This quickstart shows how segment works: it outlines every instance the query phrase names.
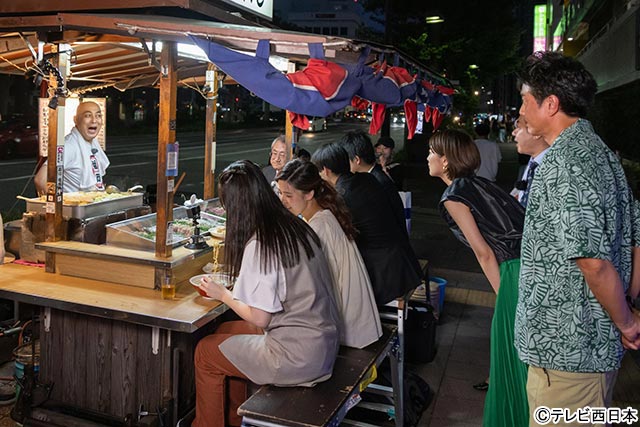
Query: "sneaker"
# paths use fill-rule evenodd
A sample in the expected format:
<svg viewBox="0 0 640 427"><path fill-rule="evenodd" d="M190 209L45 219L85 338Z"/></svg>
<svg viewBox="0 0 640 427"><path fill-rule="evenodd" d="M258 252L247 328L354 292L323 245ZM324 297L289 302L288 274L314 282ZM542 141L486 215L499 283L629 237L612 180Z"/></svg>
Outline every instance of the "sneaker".
<svg viewBox="0 0 640 427"><path fill-rule="evenodd" d="M472 387L476 390L481 391L487 391L489 387L489 384L485 381L478 383L473 385Z"/></svg>

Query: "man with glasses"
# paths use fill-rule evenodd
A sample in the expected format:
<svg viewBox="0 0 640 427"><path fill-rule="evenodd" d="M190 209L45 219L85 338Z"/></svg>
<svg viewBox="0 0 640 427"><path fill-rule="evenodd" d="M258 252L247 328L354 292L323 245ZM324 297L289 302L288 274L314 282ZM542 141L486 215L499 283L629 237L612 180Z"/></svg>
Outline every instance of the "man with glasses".
<svg viewBox="0 0 640 427"><path fill-rule="evenodd" d="M286 141L284 135L280 135L273 140L271 147L269 162L269 165L262 168L262 172L269 183L273 183L278 172L280 172L289 159Z"/></svg>

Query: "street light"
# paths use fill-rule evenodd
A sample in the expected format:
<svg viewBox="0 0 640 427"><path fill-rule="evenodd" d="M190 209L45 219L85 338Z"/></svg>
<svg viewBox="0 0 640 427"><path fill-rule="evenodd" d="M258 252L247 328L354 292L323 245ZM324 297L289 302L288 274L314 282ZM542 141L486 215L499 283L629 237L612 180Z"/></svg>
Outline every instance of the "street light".
<svg viewBox="0 0 640 427"><path fill-rule="evenodd" d="M433 24L440 23L444 22L444 18L443 20L440 16L429 16L425 18L425 22L428 24Z"/></svg>

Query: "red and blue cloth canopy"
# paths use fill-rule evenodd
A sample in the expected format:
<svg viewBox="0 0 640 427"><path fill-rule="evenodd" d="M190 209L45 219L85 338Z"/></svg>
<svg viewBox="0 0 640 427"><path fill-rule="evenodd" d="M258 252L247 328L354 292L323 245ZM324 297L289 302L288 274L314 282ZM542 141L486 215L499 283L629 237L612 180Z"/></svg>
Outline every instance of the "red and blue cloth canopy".
<svg viewBox="0 0 640 427"><path fill-rule="evenodd" d="M395 66L388 66L385 61L375 67L365 66L364 62L369 52L368 48L364 50L356 64L338 64L325 60L322 43L309 43L310 58L307 65L303 70L292 73L284 74L269 63L269 40L259 40L255 57L232 50L210 41L192 36L192 41L202 49L210 61L244 87L270 104L294 113L293 122L301 127L308 123L304 115L325 117L350 105L355 96L384 106L407 106L407 102L414 103L424 103L434 111L444 114L451 108L451 88L434 85L427 81L413 76L404 68ZM415 104L410 109L415 112Z"/></svg>

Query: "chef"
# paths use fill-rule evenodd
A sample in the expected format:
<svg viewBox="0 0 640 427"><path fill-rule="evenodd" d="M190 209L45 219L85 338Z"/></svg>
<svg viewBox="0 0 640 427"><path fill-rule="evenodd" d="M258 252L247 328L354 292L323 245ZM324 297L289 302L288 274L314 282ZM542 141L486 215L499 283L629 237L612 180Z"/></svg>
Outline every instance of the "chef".
<svg viewBox="0 0 640 427"><path fill-rule="evenodd" d="M102 113L99 105L94 102L89 101L78 104L74 120L75 126L65 138L64 151L64 167L63 192L92 191L101 191L105 189L103 178L110 163L106 155L102 149L97 139L103 123ZM46 194L47 170L46 161L33 179L39 194Z"/></svg>

